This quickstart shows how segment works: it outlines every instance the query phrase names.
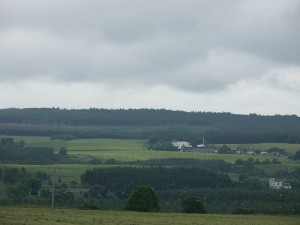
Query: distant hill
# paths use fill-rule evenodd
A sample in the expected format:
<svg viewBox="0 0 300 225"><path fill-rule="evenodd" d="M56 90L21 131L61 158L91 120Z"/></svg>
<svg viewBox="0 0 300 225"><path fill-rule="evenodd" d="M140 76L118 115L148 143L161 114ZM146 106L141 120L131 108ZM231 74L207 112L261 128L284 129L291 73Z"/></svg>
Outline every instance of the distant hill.
<svg viewBox="0 0 300 225"><path fill-rule="evenodd" d="M7 109L0 109L0 123L13 123L36 124L50 124L73 125L95 126L100 125L123 126L154 126L177 125L203 125L223 123L249 123L249 122L257 124L278 124L276 125L287 123L289 124L296 123L300 126L300 118L295 115L286 115L264 116L255 114L245 115L232 114L224 112L220 113L212 112L195 112L175 111L163 109L82 109L74 110L76 109L43 108L27 108L23 109L13 108Z"/></svg>
<svg viewBox="0 0 300 225"><path fill-rule="evenodd" d="M7 109L0 109L0 125L6 125L12 124L19 125L36 125L67 126L81 126L95 128L83 137L109 137L111 135L115 138L149 138L149 136L156 136L167 139L180 137L191 140L205 136L209 140L214 143L242 143L265 142L279 142L300 143L300 118L295 115L284 115L266 116L254 114L246 115L241 115L228 113L204 112L195 112L175 111L162 109L85 109L72 110L55 108L28 108L24 109L12 108ZM103 132L97 136L95 129L103 126L113 127L117 127L122 130L122 135L118 135L118 130L107 129L112 134L106 135ZM46 135L69 134L81 137L80 131L74 132L62 130L59 132L46 132ZM12 128L7 129L0 126L0 134L21 134L17 132L11 132ZM138 127L139 130L130 134L125 133L130 131L125 127ZM37 135L31 129L31 135Z"/></svg>

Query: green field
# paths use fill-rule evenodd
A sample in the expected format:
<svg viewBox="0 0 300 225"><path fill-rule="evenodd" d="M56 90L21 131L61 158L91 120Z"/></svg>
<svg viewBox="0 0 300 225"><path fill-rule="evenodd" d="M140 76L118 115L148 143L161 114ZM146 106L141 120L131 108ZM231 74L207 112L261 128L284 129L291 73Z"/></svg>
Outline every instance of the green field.
<svg viewBox="0 0 300 225"><path fill-rule="evenodd" d="M152 159L165 158L181 158L204 159L222 159L228 162L234 162L237 158L246 159L250 157L257 159L263 160L267 159L272 160L274 156L261 156L257 155L253 156L245 155L225 154L202 153L196 152L193 153L185 152L155 151L147 150L146 141L142 140L111 139L81 139L68 141L56 140L51 140L50 137L12 136L17 141L24 140L27 146L46 147L51 147L57 150L63 146L67 147L70 155L75 155L84 159L85 158L89 159L94 157L98 158L109 159L113 158L120 161L131 161ZM294 152L298 149L300 149L300 144L286 144L277 143L273 144L264 144L242 145L245 147L249 146L249 148L265 150L271 147L278 147L286 149L287 152ZM293 163L285 157L278 157L278 160L285 164ZM235 147L239 146L241 145L229 145Z"/></svg>
<svg viewBox="0 0 300 225"><path fill-rule="evenodd" d="M284 156L276 157L272 156L229 154L200 153L198 152L178 152L146 150L146 141L142 140L110 139L81 139L68 141L56 140L51 140L50 137L14 136L10 136L17 141L23 140L27 146L46 147L53 147L56 151L63 146L67 147L69 156L86 162L94 158L109 159L114 159L125 163L131 161L154 159L175 158L181 158L202 159L206 160L211 159L222 159L225 161L233 163L237 159L241 159L245 160L251 157L255 159L263 160L276 158L282 163L277 165L272 164L266 165L259 165L259 167L264 169L269 172L273 173L282 169L291 171L300 165ZM51 173L51 168L60 168L60 176L64 182L68 182L73 181L80 182L80 175L85 172L87 168L102 167L107 165L72 164L46 165L21 165L11 164L5 166L16 167L23 167L30 171L35 172L39 170L47 173ZM272 147L278 147L286 149L289 152L293 152L300 148L300 145L293 144L276 144L264 144L242 145L244 147L263 150ZM241 145L230 145L233 147L237 147Z"/></svg>
<svg viewBox="0 0 300 225"><path fill-rule="evenodd" d="M65 225L69 224L76 225L92 225L96 224L111 225L172 225L275 225L299 225L300 221L300 217L277 216L257 215L253 216L231 215L202 215L198 214L150 213L123 212L101 211L87 211L67 209L56 209L52 214L49 208L32 208L10 207L0 207L0 221L1 225L49 225L60 224Z"/></svg>
<svg viewBox="0 0 300 225"><path fill-rule="evenodd" d="M201 153L197 152L193 153L185 152L155 151L147 150L146 141L142 140L111 139L81 139L68 141L52 140L48 137L14 137L18 140L23 140L31 146L48 146L57 149L63 146L67 147L70 154L85 156L89 155L90 156L108 159L113 158L120 161L129 161L144 160L156 158L181 158L204 159L222 159L229 162L234 162L237 158L245 159L249 158L249 155L241 155L227 154L225 155L209 153ZM294 152L300 148L300 144L278 144L257 144L249 145L251 148L264 150L273 147L278 147L286 149L289 152ZM273 156L258 156L250 156L255 159L270 160L274 158ZM290 163L290 161L285 157L277 157L284 163Z"/></svg>
<svg viewBox="0 0 300 225"><path fill-rule="evenodd" d="M246 154L245 155L229 154L199 153L200 152L158 151L148 150L146 147L146 141L140 140L131 140L109 139L81 139L79 140L74 140L65 142L65 146L69 149L69 154L73 154L85 156L89 155L90 156L107 159L113 158L120 161L132 161L141 160L171 158L177 158L206 159L222 159L228 162L233 162L239 158L245 160L251 157L255 159L263 160L276 158L285 164L290 164L295 162L287 159L287 157L262 156L258 155L251 156ZM298 145L300 149L300 145ZM282 145L279 146L283 147Z"/></svg>

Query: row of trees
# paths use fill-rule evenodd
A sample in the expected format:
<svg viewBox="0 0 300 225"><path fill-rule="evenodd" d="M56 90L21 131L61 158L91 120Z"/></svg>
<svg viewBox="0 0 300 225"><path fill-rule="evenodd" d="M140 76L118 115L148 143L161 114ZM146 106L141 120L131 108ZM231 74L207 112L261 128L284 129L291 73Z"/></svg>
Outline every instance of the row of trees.
<svg viewBox="0 0 300 225"><path fill-rule="evenodd" d="M292 190L274 190L270 189L266 186L262 186L259 180L252 177L239 177L240 182L236 183L230 181L230 185L224 186L224 177L217 173L207 173L207 171L200 168L191 167L187 171L183 168L178 168L175 170L170 170L174 176L170 177L168 172L161 169L155 170L155 175L159 178L155 178L144 168L128 168L131 169L136 169L134 173L132 171L127 174L126 168L120 168L112 173L107 173L106 170L88 170L91 172L83 174L84 179L91 180L85 183L86 189L74 182L68 185L61 183L57 184L57 189L55 193L55 202L57 206L72 207L79 207L83 209L122 209L138 211L186 212L203 213L207 210L210 213L260 213L283 214L300 214L300 195L299 188L293 186ZM34 174L30 174L24 169L0 168L0 200L1 204L13 203L34 204L45 204L49 205L51 201L51 182L47 174L40 172ZM289 173L287 177L293 177L299 180L300 169ZM243 166L239 163L232 168L238 167L243 170ZM166 179L169 184L163 183L162 179ZM252 164L249 162L243 161L243 164ZM122 179L128 174L129 179ZM215 186L216 178L219 185ZM75 190L82 190L81 194ZM158 185L159 181L164 184ZM181 178L186 175L186 179ZM174 177L179 176L178 180ZM150 170L155 168L146 168Z"/></svg>
<svg viewBox="0 0 300 225"><path fill-rule="evenodd" d="M9 109L0 109L0 123L18 123L41 124L57 124L80 125L92 125L135 126L154 126L177 125L205 125L212 124L235 123L235 124L242 123L253 123L252 127L259 123L260 127L270 124L281 125L285 123L291 123L295 122L299 125L300 119L295 115L288 115L282 116L278 115L274 116L264 116L255 114L245 115L241 115L228 113L200 112L195 112L175 111L163 109L98 109L94 108L88 109L71 110L55 108L29 108L25 109L9 108Z"/></svg>
<svg viewBox="0 0 300 225"><path fill-rule="evenodd" d="M155 163L155 167L147 167L143 168L137 167L132 167L96 168L88 170L81 176L81 182L87 186L99 184L104 186L111 190L115 191L118 197L125 199L132 190L142 185L147 185L153 187L157 190L191 188L200 188L209 187L213 188L224 187L240 187L248 189L258 190L268 188L267 181L268 177L279 177L284 179L284 181L291 184L293 188L300 188L299 176L300 172L299 168L294 169L293 171L281 170L271 173L259 168L253 159L249 158L248 160L236 160L234 164L229 164L220 160L209 160L197 163L197 160L187 160L191 163L191 167L174 167L174 163L177 162L180 164L180 160L176 159L172 160L166 160L171 168L160 167L156 167L160 165ZM238 181L233 182L224 172L238 174ZM261 181L264 177L265 182Z"/></svg>
<svg viewBox="0 0 300 225"><path fill-rule="evenodd" d="M129 211L148 212L160 212L159 199L154 191L151 187L143 186L142 186L132 192L127 201L124 209ZM207 213L207 212L202 203L201 200L195 197L188 197L184 199L183 199L181 203L182 205L182 212L187 213Z"/></svg>
<svg viewBox="0 0 300 225"><path fill-rule="evenodd" d="M172 189L189 188L212 187L210 188L221 187L230 187L233 183L227 175L219 173L202 168L195 167L187 168L182 167L182 168L175 167L171 168L159 167L144 168L126 167L116 167L114 168L100 168L88 169L85 173L81 175L81 181L88 186L99 184L106 186L109 190L114 190L118 197L122 199L126 199L131 191L142 185L147 185L159 190Z"/></svg>
<svg viewBox="0 0 300 225"><path fill-rule="evenodd" d="M161 202L161 211L171 212L176 208L178 213L180 210L182 200L191 196L194 196L202 202L209 213L237 213L236 209L240 208L253 210L253 213L274 214L291 214L300 215L300 194L299 189L283 190L274 190L267 188L257 190L240 187L236 187L232 188L217 188L213 189L209 188L189 189L165 190L157 190L156 192Z"/></svg>
<svg viewBox="0 0 300 225"><path fill-rule="evenodd" d="M116 110L102 109L92 109L70 110L56 108L20 109L13 108L9 109L4 109L0 110L0 123L13 123L46 124L83 125L101 125L124 126L128 125L139 126L149 125L151 126L156 125L183 124L187 121L191 121L190 124L194 124L195 120L190 119L185 116L185 112L165 110L141 109L131 109L127 110L121 109ZM206 121L198 119L198 124L202 124ZM197 115L197 113L193 113L193 115Z"/></svg>
<svg viewBox="0 0 300 225"><path fill-rule="evenodd" d="M82 209L102 209L109 206L113 209L115 204L120 208L131 211L152 212L159 212L160 210L159 199L153 189L147 186L143 186L133 190L128 199L121 200L116 196L115 192L113 192L106 187L98 184L91 186L83 196L77 194L77 197L71 192L67 184L59 182L56 189L55 196L55 203L57 206L72 207L78 207ZM40 171L34 174L33 173L29 173L23 168L21 169L4 167L0 169L0 200L1 204L14 204L18 203L29 204L45 204L49 205L51 201L51 179L47 174ZM199 211L199 203L192 199L188 199L183 202L183 212L192 213L200 213L204 211Z"/></svg>
<svg viewBox="0 0 300 225"><path fill-rule="evenodd" d="M254 114L248 115L237 115L229 113L191 112L165 110L143 109L117 110L99 109L71 110L52 108L42 108L38 109L0 109L0 124L6 124L0 127L0 134L23 135L39 135L52 136L56 139L93 138L132 138L149 139L154 136L162 143L174 139L184 139L193 143L202 143L202 137L206 137L207 143L243 143L276 142L300 143L300 118L294 115L280 116L262 116ZM82 129L80 130L68 127L62 127L67 125L93 127L90 129ZM27 127L9 126L10 123L17 124L34 124L37 126ZM45 127L37 125L52 125ZM106 129L100 129L104 125ZM115 129L109 129L110 126Z"/></svg>
<svg viewBox="0 0 300 225"><path fill-rule="evenodd" d="M4 168L0 168L1 188L0 192L3 197L3 195L7 195L9 200L15 201L19 201L23 199L26 195L38 195L38 191L39 191L42 185L42 181L43 182L50 180L48 175L44 173L39 171L35 174L31 174L27 172L24 168L20 169L3 167Z"/></svg>
<svg viewBox="0 0 300 225"><path fill-rule="evenodd" d="M19 142L15 142L13 138L1 138L0 141L0 162L19 163L23 163L30 164L28 163L42 164L58 162L60 159L64 158L67 154L67 149L63 147L63 148L60 149L59 154L55 154L53 148L39 147L27 147L25 146L25 142L21 141Z"/></svg>

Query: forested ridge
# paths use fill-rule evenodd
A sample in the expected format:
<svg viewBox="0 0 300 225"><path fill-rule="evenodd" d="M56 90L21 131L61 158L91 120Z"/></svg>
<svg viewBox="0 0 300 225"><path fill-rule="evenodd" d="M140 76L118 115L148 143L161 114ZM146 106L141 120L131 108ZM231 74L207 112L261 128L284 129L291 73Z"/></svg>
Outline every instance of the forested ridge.
<svg viewBox="0 0 300 225"><path fill-rule="evenodd" d="M300 143L300 118L295 115L282 115L266 116L254 114L246 115L241 115L222 112L223 113L211 112L195 112L175 111L163 109L79 109L39 108L28 108L24 109L11 108L7 109L0 109L0 134L5 135L33 135L46 136L69 135L68 138L105 138L148 139L154 136L167 141L174 139L187 140L193 142L200 142L204 136L208 143L252 143L271 142Z"/></svg>
<svg viewBox="0 0 300 225"><path fill-rule="evenodd" d="M300 118L295 115L284 115L266 116L254 114L247 115L233 114L225 112L220 113L216 112L195 112L175 111L163 109L98 109L94 108L88 109L70 109L72 110L55 108L27 108L23 109L13 108L7 109L0 109L0 123L50 124L72 125L95 126L99 125L118 126L153 126L176 125L200 125L219 124L230 123L235 124L240 123L245 124L249 123L264 126L270 124L274 126L282 125L287 123L290 125L300 125Z"/></svg>

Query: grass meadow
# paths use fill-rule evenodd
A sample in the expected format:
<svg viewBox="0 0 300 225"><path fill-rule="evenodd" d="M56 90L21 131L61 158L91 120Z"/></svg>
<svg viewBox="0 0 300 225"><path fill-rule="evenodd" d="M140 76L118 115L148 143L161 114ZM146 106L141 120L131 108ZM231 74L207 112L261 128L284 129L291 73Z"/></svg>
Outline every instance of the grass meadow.
<svg viewBox="0 0 300 225"><path fill-rule="evenodd" d="M113 158L120 161L130 161L165 158L181 158L204 159L222 159L228 162L233 162L237 159L247 159L250 157L257 159L263 160L267 159L272 160L274 156L262 156L258 155L250 156L249 155L221 154L192 152L184 152L156 151L148 150L146 146L146 141L144 140L111 139L80 139L68 141L58 140L51 140L50 137L24 136L10 136L17 141L23 140L28 146L45 147L53 147L56 151L63 146L67 147L69 154L89 159L92 157L96 157L105 159L109 159ZM271 143L273 144L265 143L267 144L236 145L232 144L231 147L238 147L242 146L245 148L250 148L264 150L273 147L278 147L286 149L286 151L292 153L300 149L300 144L293 144ZM276 158L285 164L291 164L292 162L285 157Z"/></svg>
<svg viewBox="0 0 300 225"><path fill-rule="evenodd" d="M57 224L64 225L70 224L75 225L92 225L96 224L103 225L178 225L275 225L299 225L300 221L300 217L257 215L224 215L210 214L206 215L196 214L185 214L163 213L149 213L102 211L88 211L69 209L55 209L53 213L47 208L2 207L0 207L0 221L1 225L53 225Z"/></svg>
<svg viewBox="0 0 300 225"><path fill-rule="evenodd" d="M263 161L267 159L271 160L276 157L282 164L270 164L258 165L262 168L269 172L273 173L279 170L284 169L289 171L300 166L295 161L291 160L284 156L272 156L229 154L199 153L201 152L186 152L156 151L147 149L145 140L110 139L80 139L68 141L58 140L51 140L50 137L22 136L10 136L17 141L23 140L28 146L45 147L52 147L57 151L63 146L67 147L69 157L74 157L82 161L87 161L94 158L109 159L114 159L125 163L131 161L154 159L175 158L185 158L209 160L210 159L222 159L225 161L233 163L237 159L241 159L245 160L251 157ZM1 166L19 167L23 167L32 172L35 172L39 170L50 174L53 168L60 168L60 177L65 182L75 181L80 183L80 175L85 172L87 168L101 167L108 166L106 165L74 164L42 165L25 165L9 164ZM265 144L242 145L245 149L245 147L264 150L273 147L278 147L286 149L287 152L294 152L298 149L300 149L300 144L296 145L286 144ZM230 145L233 147L240 147L241 145Z"/></svg>
<svg viewBox="0 0 300 225"><path fill-rule="evenodd" d="M113 158L120 161L131 161L152 159L165 158L181 158L204 159L222 159L229 162L234 162L237 158L245 159L249 158L249 155L239 155L229 154L225 155L209 153L204 153L196 152L192 153L188 152L184 152L156 151L152 151L147 149L145 140L110 139L81 139L68 141L52 140L48 137L15 137L23 140L31 146L44 146L53 147L54 149L58 149L63 146L67 147L69 154L88 156L86 155L107 159ZM264 144L258 144L244 145L254 149L264 150L273 147L285 148L287 152L293 153L299 149L300 149L300 144L287 144L277 143L273 144L268 143ZM264 156L254 155L253 158L263 160L268 159L270 160L274 158L273 156ZM284 163L289 163L290 161L285 157L277 157Z"/></svg>

